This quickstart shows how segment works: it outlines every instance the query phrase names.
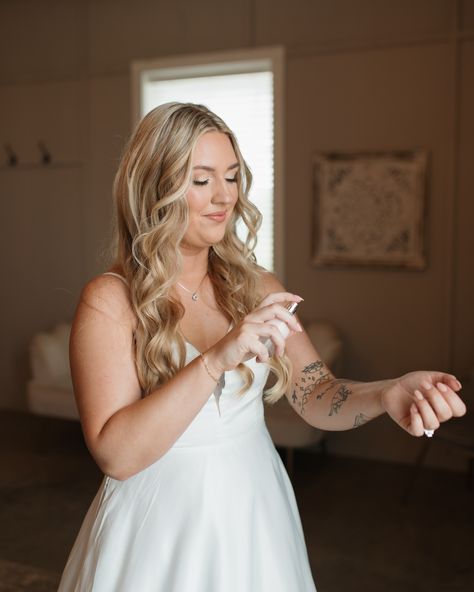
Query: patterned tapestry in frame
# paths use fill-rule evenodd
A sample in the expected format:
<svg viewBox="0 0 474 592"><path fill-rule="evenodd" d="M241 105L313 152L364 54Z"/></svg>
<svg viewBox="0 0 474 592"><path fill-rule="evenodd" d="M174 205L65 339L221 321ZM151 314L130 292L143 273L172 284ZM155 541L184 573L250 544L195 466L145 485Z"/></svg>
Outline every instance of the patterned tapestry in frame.
<svg viewBox="0 0 474 592"><path fill-rule="evenodd" d="M318 266L377 266L400 267L420 270L426 267L424 242L425 208L427 185L427 173L428 153L423 150L412 151L375 153L319 153L315 156L314 175L315 203L314 228L313 263Z"/></svg>

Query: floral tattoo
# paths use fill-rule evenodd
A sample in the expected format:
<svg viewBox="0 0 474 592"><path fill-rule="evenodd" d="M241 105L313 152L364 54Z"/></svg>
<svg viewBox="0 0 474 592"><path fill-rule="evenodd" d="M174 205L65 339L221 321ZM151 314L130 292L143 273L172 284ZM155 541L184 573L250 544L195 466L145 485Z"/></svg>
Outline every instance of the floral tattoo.
<svg viewBox="0 0 474 592"><path fill-rule="evenodd" d="M306 406L310 397L314 392L316 387L321 384L328 381L331 378L331 374L327 368L321 360L316 360L303 368L300 378L296 382L293 390L292 397L293 404L299 406L300 415L304 415Z"/></svg>
<svg viewBox="0 0 474 592"><path fill-rule="evenodd" d="M331 416L337 414L340 409L352 391L348 386L348 381L333 378L330 372L321 360L316 360L303 368L300 378L296 381L291 398L294 405L299 408L299 411L302 416L305 414L305 409L310 397L315 391L318 386L325 384L325 388L316 395L316 399L320 400L333 389L338 388L332 397L329 414Z"/></svg>

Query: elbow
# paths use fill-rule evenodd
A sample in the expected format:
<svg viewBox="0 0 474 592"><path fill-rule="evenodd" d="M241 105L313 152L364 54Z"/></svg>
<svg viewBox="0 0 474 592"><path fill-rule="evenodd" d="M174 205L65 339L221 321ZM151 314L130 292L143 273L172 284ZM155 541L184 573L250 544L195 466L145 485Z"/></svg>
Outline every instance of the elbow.
<svg viewBox="0 0 474 592"><path fill-rule="evenodd" d="M125 481L130 478L133 474L125 470L124 471L124 467L117 466L113 466L113 463L98 463L99 467L104 474L106 476L114 480L119 481Z"/></svg>
<svg viewBox="0 0 474 592"><path fill-rule="evenodd" d="M119 455L110 451L106 454L103 450L101 455L96 449L96 454L92 453L93 456L96 463L102 472L107 476L117 481L125 481L141 472L158 459L149 460L148 463L141 462L135 457L129 458L119 457Z"/></svg>
<svg viewBox="0 0 474 592"><path fill-rule="evenodd" d="M97 466L104 475L118 481L125 481L134 474L132 471L128 470L125 462L118 457L117 453L105 450L105 447L100 445L101 444L100 439L94 439L93 441L86 439L86 443L90 453Z"/></svg>
<svg viewBox="0 0 474 592"><path fill-rule="evenodd" d="M97 465L104 475L118 481L125 481L139 472L139 470L133 470L133 468L129 466L125 459L121 458L116 454L102 450L96 448L93 452L91 449L91 453Z"/></svg>

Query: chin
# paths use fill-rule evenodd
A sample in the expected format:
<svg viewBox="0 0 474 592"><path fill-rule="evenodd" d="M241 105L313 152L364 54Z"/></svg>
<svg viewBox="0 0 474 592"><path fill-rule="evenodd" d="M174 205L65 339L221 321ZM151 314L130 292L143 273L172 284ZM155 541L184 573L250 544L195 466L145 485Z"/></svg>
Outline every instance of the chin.
<svg viewBox="0 0 474 592"><path fill-rule="evenodd" d="M216 237L203 239L196 241L188 242L190 241L182 241L180 245L181 248L192 251L197 250L201 250L206 248L210 248L220 243L223 239L226 234L222 234L220 237Z"/></svg>

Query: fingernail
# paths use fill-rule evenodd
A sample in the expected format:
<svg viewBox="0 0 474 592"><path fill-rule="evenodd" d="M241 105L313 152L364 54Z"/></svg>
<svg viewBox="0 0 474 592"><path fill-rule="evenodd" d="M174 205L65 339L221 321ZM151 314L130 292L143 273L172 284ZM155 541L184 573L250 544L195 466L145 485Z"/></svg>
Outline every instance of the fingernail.
<svg viewBox="0 0 474 592"><path fill-rule="evenodd" d="M300 324L298 323L297 322L297 327L300 332L304 331L303 330Z"/></svg>
<svg viewBox="0 0 474 592"><path fill-rule="evenodd" d="M457 384L459 389L462 389L462 385L456 378L456 382Z"/></svg>
<svg viewBox="0 0 474 592"><path fill-rule="evenodd" d="M300 302L304 300L301 296L297 295L294 295Z"/></svg>
<svg viewBox="0 0 474 592"><path fill-rule="evenodd" d="M419 400L423 400L423 396L421 392L419 390L415 390L414 393L415 397Z"/></svg>
<svg viewBox="0 0 474 592"><path fill-rule="evenodd" d="M427 381L424 381L420 384L427 390L428 390L432 388L432 384Z"/></svg>
<svg viewBox="0 0 474 592"><path fill-rule="evenodd" d="M447 392L448 389L447 389L446 385L440 382L437 383L437 388L442 392Z"/></svg>

